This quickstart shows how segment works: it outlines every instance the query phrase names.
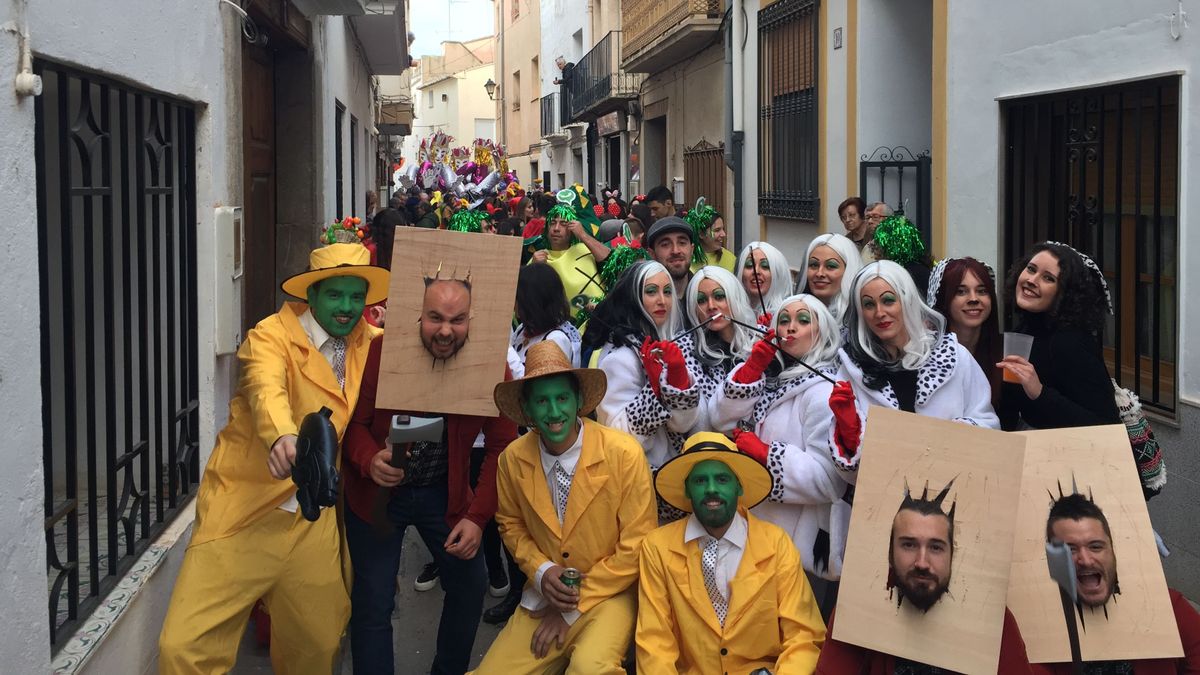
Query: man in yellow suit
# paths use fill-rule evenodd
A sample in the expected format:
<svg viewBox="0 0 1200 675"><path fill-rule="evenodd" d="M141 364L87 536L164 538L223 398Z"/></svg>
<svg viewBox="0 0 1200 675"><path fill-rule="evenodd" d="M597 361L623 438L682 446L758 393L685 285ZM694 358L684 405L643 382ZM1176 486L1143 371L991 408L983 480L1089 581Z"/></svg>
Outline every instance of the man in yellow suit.
<svg viewBox="0 0 1200 675"><path fill-rule="evenodd" d="M606 391L606 375L597 369L572 369L570 360L552 340L532 346L526 354L526 378L498 384L494 396L499 412L532 431L516 440L500 455L497 476L499 503L496 519L503 540L528 578L520 607L491 646L476 672L482 675L519 675L554 672L583 675L623 675L622 660L627 653L635 622L638 551L642 539L656 524L656 504L645 454L633 436L581 418L597 406Z"/></svg>
<svg viewBox="0 0 1200 675"><path fill-rule="evenodd" d="M238 352L241 369L239 388L230 405L230 421L220 433L199 486L194 530L160 635L159 672L174 674L225 673L231 669L254 602L262 597L271 616L271 657L275 673L331 673L350 609L337 513L327 508L311 523L297 510L296 487L289 476L296 459L297 432L305 415L329 407L339 441L357 401L361 376L371 339L381 331L360 320L365 306L387 298L388 271L369 265L370 252L358 242L328 244L310 253L310 270L284 281L283 291L308 302L289 302L250 331Z"/></svg>
<svg viewBox="0 0 1200 675"><path fill-rule="evenodd" d="M639 673L679 673L685 675L770 672L776 675L809 675L814 672L826 630L791 538L783 530L750 514L748 510L769 496L773 480L763 465L743 454L723 435L703 431L688 438L682 453L662 466L656 475L655 486L664 501L692 515L655 530L643 540L640 563L639 608L636 635L637 669Z"/></svg>

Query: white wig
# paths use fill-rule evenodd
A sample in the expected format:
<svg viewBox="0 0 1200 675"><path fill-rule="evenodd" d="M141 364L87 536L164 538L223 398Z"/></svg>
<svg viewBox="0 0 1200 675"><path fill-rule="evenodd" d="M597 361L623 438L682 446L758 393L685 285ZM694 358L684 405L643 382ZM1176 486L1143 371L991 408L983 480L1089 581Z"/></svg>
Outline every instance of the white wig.
<svg viewBox="0 0 1200 675"><path fill-rule="evenodd" d="M784 298L788 296L793 286L788 261L781 251L767 242L754 241L749 244L741 251L736 262L735 273L738 277L739 281L746 262L753 249L761 249L765 255L772 277L770 288L764 292L761 305L768 309L777 304ZM761 309L756 288L745 288L753 306Z"/></svg>
<svg viewBox="0 0 1200 675"><path fill-rule="evenodd" d="M862 266L862 259L859 249L845 235L834 233L827 233L814 238L810 243L804 258L802 271L797 287L797 293L807 292L807 275L808 263L815 249L821 246L826 246L830 248L844 261L844 272L837 295L828 303L827 307L830 312L839 323L844 315L850 294L850 283Z"/></svg>
<svg viewBox="0 0 1200 675"><path fill-rule="evenodd" d="M636 279L637 299L637 306L651 326L656 326L654 319L646 310L642 300L645 286L649 277L662 273L667 274L669 280L664 288L669 287L672 294L674 293L674 287L668 269L659 262L651 260L646 264L638 266ZM661 327L656 327L656 339L661 340L667 340L673 337L680 331L682 324L680 305L684 299L672 296L671 308L668 312L666 323Z"/></svg>
<svg viewBox="0 0 1200 675"><path fill-rule="evenodd" d="M700 282L705 279L710 279L717 283L725 292L731 318L751 326L756 325L756 317L748 295L737 278L725 269L718 266L708 265L697 271L689 282L686 292L685 326L693 327L704 321L696 316L698 289ZM733 355L743 357L747 356L758 336L753 330L735 323L733 337L730 348ZM722 360L726 357L710 348L703 336L697 336L693 342L702 362L714 363Z"/></svg>
<svg viewBox="0 0 1200 675"><path fill-rule="evenodd" d="M915 370L925 363L945 329L945 319L926 304L910 275L903 267L893 261L883 260L867 264L855 275L851 288L851 294L845 317L845 323L848 329L847 348L851 356L857 360L867 357L883 365L906 370ZM863 288L875 279L882 279L895 290L899 300L904 324L909 340L903 347L899 361L892 359L884 345L873 333L863 317L861 302Z"/></svg>
<svg viewBox="0 0 1200 675"><path fill-rule="evenodd" d="M818 369L832 366L841 345L841 335L838 323L830 311L820 299L809 294L801 293L786 297L779 304L769 308L773 316L771 327L779 332L779 316L782 310L790 304L801 302L805 304L816 321L818 335L812 346L799 358L810 366ZM811 372L802 365L796 364L780 373L780 379L793 378ZM776 358L782 362L783 354L781 349Z"/></svg>

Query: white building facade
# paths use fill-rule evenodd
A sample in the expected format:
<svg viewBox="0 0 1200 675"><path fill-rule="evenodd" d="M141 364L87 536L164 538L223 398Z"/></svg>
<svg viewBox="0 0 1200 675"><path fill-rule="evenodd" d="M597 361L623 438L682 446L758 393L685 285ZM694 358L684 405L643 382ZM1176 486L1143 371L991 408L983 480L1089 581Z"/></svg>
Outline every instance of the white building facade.
<svg viewBox="0 0 1200 675"><path fill-rule="evenodd" d="M6 356L0 363L0 396L12 418L3 451L8 468L0 486L0 541L9 628L0 640L5 672L153 672L158 632L191 526L190 498L221 426L237 379L236 345L246 329L280 306L279 281L304 268L321 226L337 216L362 213L366 192L377 182L374 75L407 68L406 44L381 43L378 35L403 34L404 3L374 3L371 16L303 15L292 3L243 2L247 15L224 3L168 0L151 3L12 3L0 11L0 61L14 74L27 59L29 86L0 103L4 164L0 171L0 195L21 218L10 219L0 264L22 320L5 330Z"/></svg>

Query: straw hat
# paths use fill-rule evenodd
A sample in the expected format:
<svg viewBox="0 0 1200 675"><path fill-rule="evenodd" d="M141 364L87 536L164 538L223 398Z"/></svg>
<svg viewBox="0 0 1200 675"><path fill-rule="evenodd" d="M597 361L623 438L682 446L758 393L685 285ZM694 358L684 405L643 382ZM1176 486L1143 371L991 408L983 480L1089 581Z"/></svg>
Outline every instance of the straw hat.
<svg viewBox="0 0 1200 675"><path fill-rule="evenodd" d="M333 243L314 249L310 254L309 270L286 279L280 287L287 294L302 300L307 300L307 290L314 283L329 278L341 276L354 276L362 278L368 282L366 304L371 305L387 298L390 272L382 267L370 265L370 251L360 243Z"/></svg>
<svg viewBox="0 0 1200 675"><path fill-rule="evenodd" d="M579 415L583 416L593 411L603 398L606 391L607 379L603 370L588 368L572 368L572 364L557 344L549 340L545 340L530 347L526 353L524 378L498 383L494 391L494 400L499 411L518 425L530 427L534 425L525 415L521 405L521 395L524 382L546 376L569 373L574 375L579 382L581 403Z"/></svg>
<svg viewBox="0 0 1200 675"><path fill-rule="evenodd" d="M673 458L660 467L655 476L655 487L660 497L669 504L686 512L692 512L692 504L685 491L685 482L695 465L707 460L715 460L726 464L739 479L744 493L739 498L739 506L749 509L766 499L773 487L773 478L764 466L754 459L738 451L735 444L722 434L710 432L699 432L688 438L680 455Z"/></svg>

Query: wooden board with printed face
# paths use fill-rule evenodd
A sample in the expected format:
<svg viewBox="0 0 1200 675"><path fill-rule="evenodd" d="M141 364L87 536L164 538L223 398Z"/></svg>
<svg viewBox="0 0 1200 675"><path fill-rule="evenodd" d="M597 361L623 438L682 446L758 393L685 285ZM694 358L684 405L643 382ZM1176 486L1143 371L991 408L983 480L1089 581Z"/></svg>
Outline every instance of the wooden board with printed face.
<svg viewBox="0 0 1200 675"><path fill-rule="evenodd" d="M833 639L961 673L993 673L997 670L1003 626L1010 560L1025 441L1021 436L873 406L868 413L835 618ZM929 500L954 481L940 508L946 513L954 503L953 553L948 591L924 613L907 600L900 603L889 586L889 558L893 525L904 497L906 483L915 499L921 496L927 482Z"/></svg>
<svg viewBox="0 0 1200 675"><path fill-rule="evenodd" d="M1072 494L1073 484L1098 507L1108 522L1119 592L1103 607L1075 611L1083 661L1132 660L1183 656L1182 648L1153 532L1125 427L1118 425L1021 432L1028 440L1010 579L1009 605L1020 626L1031 663L1069 662L1071 658L1065 615L1057 586L1048 573L1045 547L1048 517L1052 498L1058 499L1060 486L1064 494Z"/></svg>
<svg viewBox="0 0 1200 675"><path fill-rule="evenodd" d="M377 402L379 408L421 412L491 416L498 415L493 399L493 387L503 380L520 262L521 239L514 237L406 227L396 227ZM467 295L464 283L469 281L470 314L464 341L458 328L450 328L446 340L462 346L447 358L435 358L422 339L422 324L432 327L436 322L423 317L423 310L437 309L426 305L427 293L433 304L437 293ZM438 315L437 320L454 326L455 317Z"/></svg>

